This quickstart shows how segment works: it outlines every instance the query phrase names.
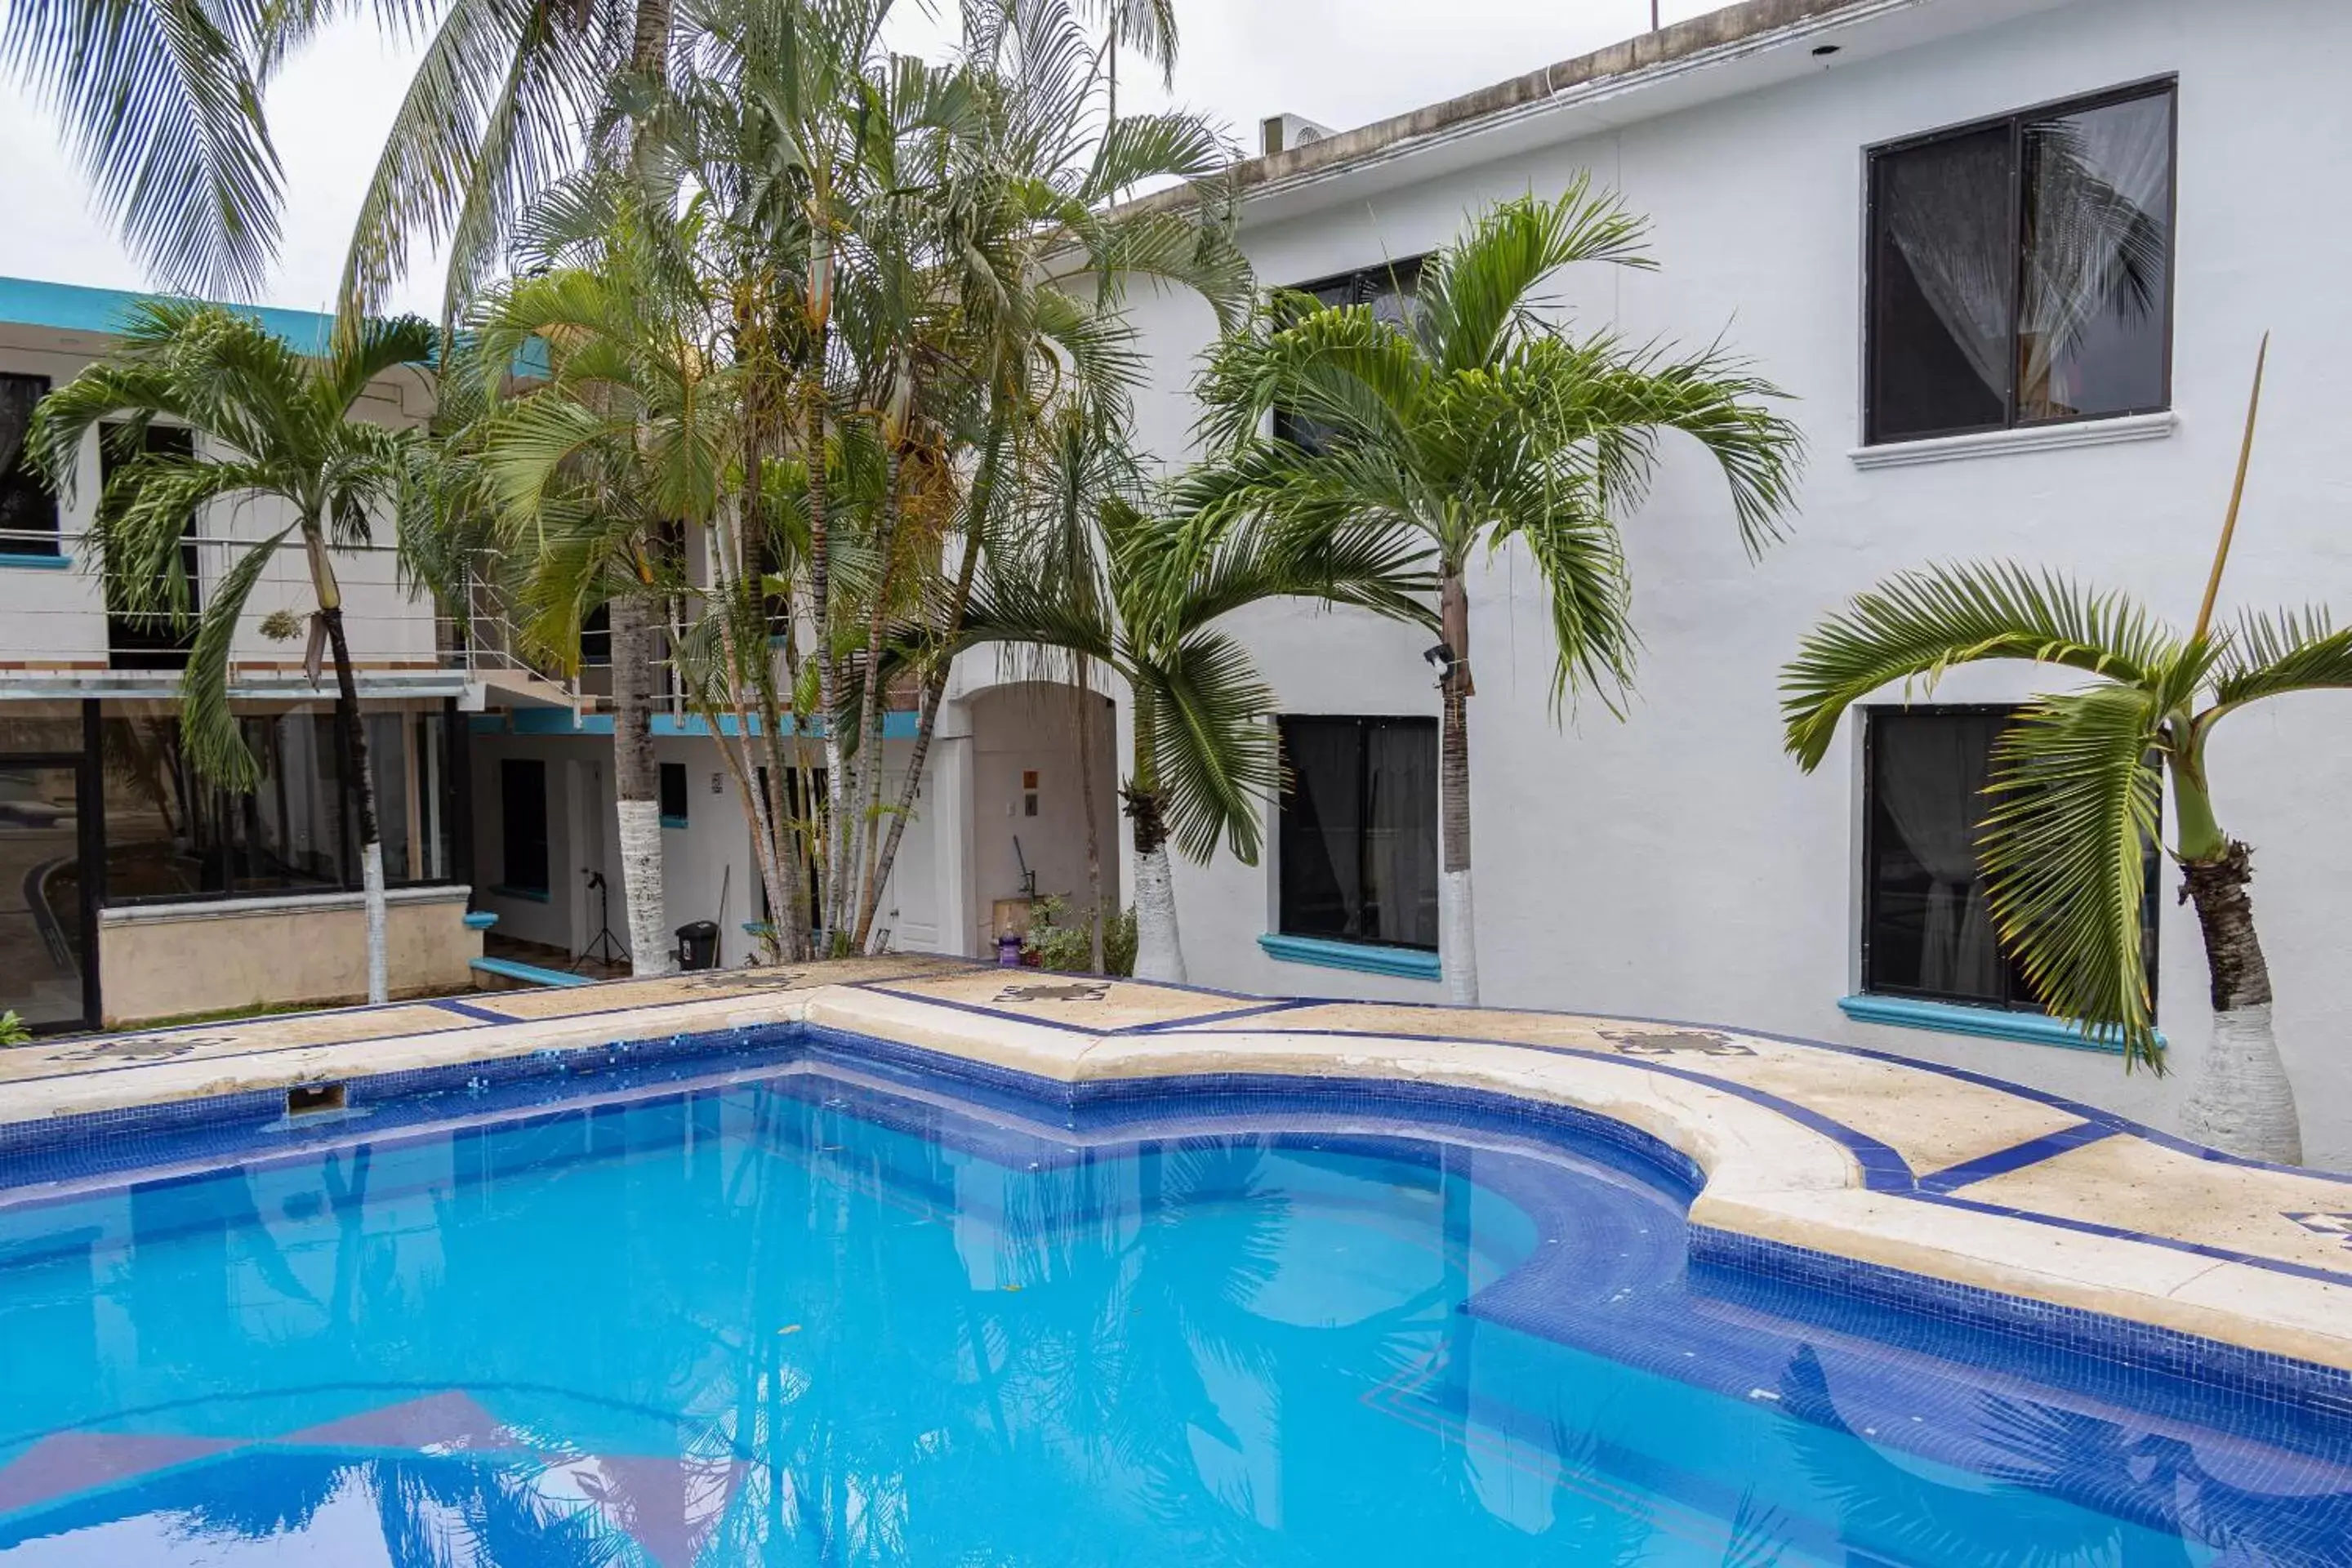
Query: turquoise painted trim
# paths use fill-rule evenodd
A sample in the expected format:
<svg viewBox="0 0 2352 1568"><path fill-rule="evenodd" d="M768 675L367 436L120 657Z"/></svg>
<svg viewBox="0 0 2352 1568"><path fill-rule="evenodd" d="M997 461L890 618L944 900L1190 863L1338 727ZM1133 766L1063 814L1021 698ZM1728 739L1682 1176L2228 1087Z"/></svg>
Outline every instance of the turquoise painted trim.
<svg viewBox="0 0 2352 1568"><path fill-rule="evenodd" d="M1257 939L1262 949L1276 961L1433 982L1443 978L1440 955L1433 952L1276 933L1263 933Z"/></svg>
<svg viewBox="0 0 2352 1568"><path fill-rule="evenodd" d="M464 924L470 930L482 931L488 930L496 925L500 917L496 911L469 911L463 916Z"/></svg>
<svg viewBox="0 0 2352 1568"><path fill-rule="evenodd" d="M741 923L741 929L746 934L758 938L764 938L772 934L772 923L767 921L747 921Z"/></svg>
<svg viewBox="0 0 2352 1568"><path fill-rule="evenodd" d="M106 289L13 277L0 277L0 321L67 331L110 334L120 331L128 309L142 300L162 297L139 291ZM224 301L209 301L257 319L264 328L302 353L323 353L331 341L335 318L326 313Z"/></svg>
<svg viewBox="0 0 2352 1568"><path fill-rule="evenodd" d="M73 557L65 554L47 555L9 552L0 552L0 569L60 570L68 569L73 565Z"/></svg>
<svg viewBox="0 0 2352 1568"><path fill-rule="evenodd" d="M660 826L666 829L687 829L690 825L688 817L680 816L662 815L659 819Z"/></svg>
<svg viewBox="0 0 2352 1568"><path fill-rule="evenodd" d="M1845 1016L1858 1022L2016 1041L2118 1055L2123 1054L2120 1042L2112 1043L2085 1033L2081 1025L2041 1015L1886 995L1856 994L1841 997L1836 1005ZM2165 1048L2166 1039L2160 1032L2155 1037L2158 1048Z"/></svg>
<svg viewBox="0 0 2352 1568"><path fill-rule="evenodd" d="M535 984L558 987L580 986L593 984L587 977L564 972L546 969L509 960L486 957L469 960L471 969Z"/></svg>
<svg viewBox="0 0 2352 1568"><path fill-rule="evenodd" d="M541 903L551 902L551 892L547 889L533 889L500 885L493 885L490 891L497 896L519 899Z"/></svg>
<svg viewBox="0 0 2352 1568"><path fill-rule="evenodd" d="M613 714L582 714L576 721L568 708L530 708L473 716L469 727L474 733L572 736L610 736L614 731ZM652 733L656 737L708 738L712 732L709 724L701 715L677 716L658 713L652 718ZM894 711L884 714L883 732L886 740L911 740L917 734L919 715L912 711ZM720 733L730 740L740 734L740 723L731 715L721 715ZM824 735L824 724L814 721L800 732L813 737ZM751 721L751 733L758 737L763 730L756 715Z"/></svg>

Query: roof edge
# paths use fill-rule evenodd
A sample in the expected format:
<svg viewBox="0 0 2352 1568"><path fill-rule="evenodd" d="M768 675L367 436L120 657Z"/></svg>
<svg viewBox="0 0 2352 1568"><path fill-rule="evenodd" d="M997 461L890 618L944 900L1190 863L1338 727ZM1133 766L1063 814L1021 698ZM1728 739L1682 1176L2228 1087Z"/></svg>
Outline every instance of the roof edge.
<svg viewBox="0 0 2352 1568"><path fill-rule="evenodd" d="M1239 160L1207 180L1159 190L1124 205L1127 213L1174 208L1219 195L1240 201L1375 161L1411 145L1474 131L1601 83L1628 87L1651 75L1665 76L1716 57L1747 52L1782 35L1805 35L1854 18L1910 6L1918 0L1746 0L1497 83L1279 153Z"/></svg>

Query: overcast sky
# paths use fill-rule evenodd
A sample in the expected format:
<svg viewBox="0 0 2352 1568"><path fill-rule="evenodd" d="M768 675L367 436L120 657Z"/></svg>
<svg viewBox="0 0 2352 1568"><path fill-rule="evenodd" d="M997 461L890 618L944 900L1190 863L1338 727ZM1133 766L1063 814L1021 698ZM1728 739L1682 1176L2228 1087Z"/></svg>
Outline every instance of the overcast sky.
<svg viewBox="0 0 2352 1568"><path fill-rule="evenodd" d="M1647 28L1650 0L1177 0L1181 47L1172 99L1222 121L1238 144L1252 144L1260 117L1287 110L1335 128L1351 128L1574 56ZM385 47L371 26L356 21L332 31L290 62L271 92L268 110L289 179L284 247L264 302L323 310L331 300L357 202L409 75L412 53ZM61 149L54 123L11 82L0 87L0 212L9 216L0 240L0 273L124 289L152 284L90 212L80 176ZM897 47L944 56L955 25L902 0L894 25ZM431 312L438 308L438 276L427 263L394 301ZM1717 8L1719 0L1663 0L1663 19L1671 22ZM1136 104L1164 101L1155 82L1136 87Z"/></svg>

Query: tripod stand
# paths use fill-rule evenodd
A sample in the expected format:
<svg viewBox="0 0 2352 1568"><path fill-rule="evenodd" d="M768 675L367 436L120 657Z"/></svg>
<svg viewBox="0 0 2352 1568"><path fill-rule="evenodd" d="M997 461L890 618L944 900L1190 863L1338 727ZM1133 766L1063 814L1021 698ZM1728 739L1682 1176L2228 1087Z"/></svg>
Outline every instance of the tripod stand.
<svg viewBox="0 0 2352 1568"><path fill-rule="evenodd" d="M597 934L572 963L570 970L576 973L582 965L593 959L607 964L617 964L629 959L629 954L617 941L609 924L610 904L609 884L601 870L585 871L588 889L600 893L600 928Z"/></svg>

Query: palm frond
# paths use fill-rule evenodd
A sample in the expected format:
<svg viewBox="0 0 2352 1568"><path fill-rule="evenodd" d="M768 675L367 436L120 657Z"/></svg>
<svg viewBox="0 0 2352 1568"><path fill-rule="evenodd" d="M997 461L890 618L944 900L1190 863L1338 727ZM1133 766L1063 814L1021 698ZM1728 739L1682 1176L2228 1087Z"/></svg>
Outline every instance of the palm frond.
<svg viewBox="0 0 2352 1568"><path fill-rule="evenodd" d="M2163 741L2164 709L2155 695L2138 688L2108 684L2076 693L2045 697L2023 710L1996 743L1988 794L1993 801L1977 846L1996 926L2038 997L2055 1016L2079 1021L2090 1035L2119 1043L2129 1063L2164 1069L2155 1037L2145 948L2147 858L2160 831L2161 777L2156 755Z"/></svg>
<svg viewBox="0 0 2352 1568"><path fill-rule="evenodd" d="M1641 268L1654 267L1644 249L1647 222L1629 212L1615 195L1592 193L1589 175L1580 174L1559 196L1547 201L1529 195L1497 204L1482 214L1465 235L1440 252L1421 272L1413 317L1414 331L1442 374L1475 369L1490 363L1514 334L1534 325L1529 314L1537 291L1550 276L1577 262L1597 261Z"/></svg>
<svg viewBox="0 0 2352 1568"><path fill-rule="evenodd" d="M233 795L249 793L258 780L258 764L245 742L228 695L229 657L247 599L279 545L297 531L292 525L247 548L218 583L201 618L182 683L181 738L187 755L198 772Z"/></svg>
<svg viewBox="0 0 2352 1568"><path fill-rule="evenodd" d="M2216 711L2200 719L2202 724L2229 710L2285 692L2352 687L2352 628L2336 628L2327 611L2315 605L2305 610L2245 614L2219 648L2211 674Z"/></svg>
<svg viewBox="0 0 2352 1568"><path fill-rule="evenodd" d="M1135 679L1150 690L1154 710L1152 761L1171 838L1182 853L1198 862L1209 859L1222 840L1244 864L1255 864L1263 836L1262 816L1281 775L1270 720L1279 706L1273 691L1262 682L1242 645L1223 634L1211 631L1192 635L1164 653L1139 663Z"/></svg>
<svg viewBox="0 0 2352 1568"><path fill-rule="evenodd" d="M144 266L173 285L197 291L247 296L261 287L277 247L283 174L262 114L260 39L268 6L247 0L208 5L189 0L16 0L0 22L0 68L5 68L59 116L71 151L89 176L96 202Z"/></svg>
<svg viewBox="0 0 2352 1568"><path fill-rule="evenodd" d="M2094 593L2056 574L2000 563L1937 566L1900 574L1861 595L1810 631L1780 675L1785 746L1809 772L1825 756L1841 716L1853 702L1895 681L1933 683L1953 665L1992 660L2021 660L2059 665L2124 682L2143 681L2174 660L2179 649L2169 632L2121 593Z"/></svg>

